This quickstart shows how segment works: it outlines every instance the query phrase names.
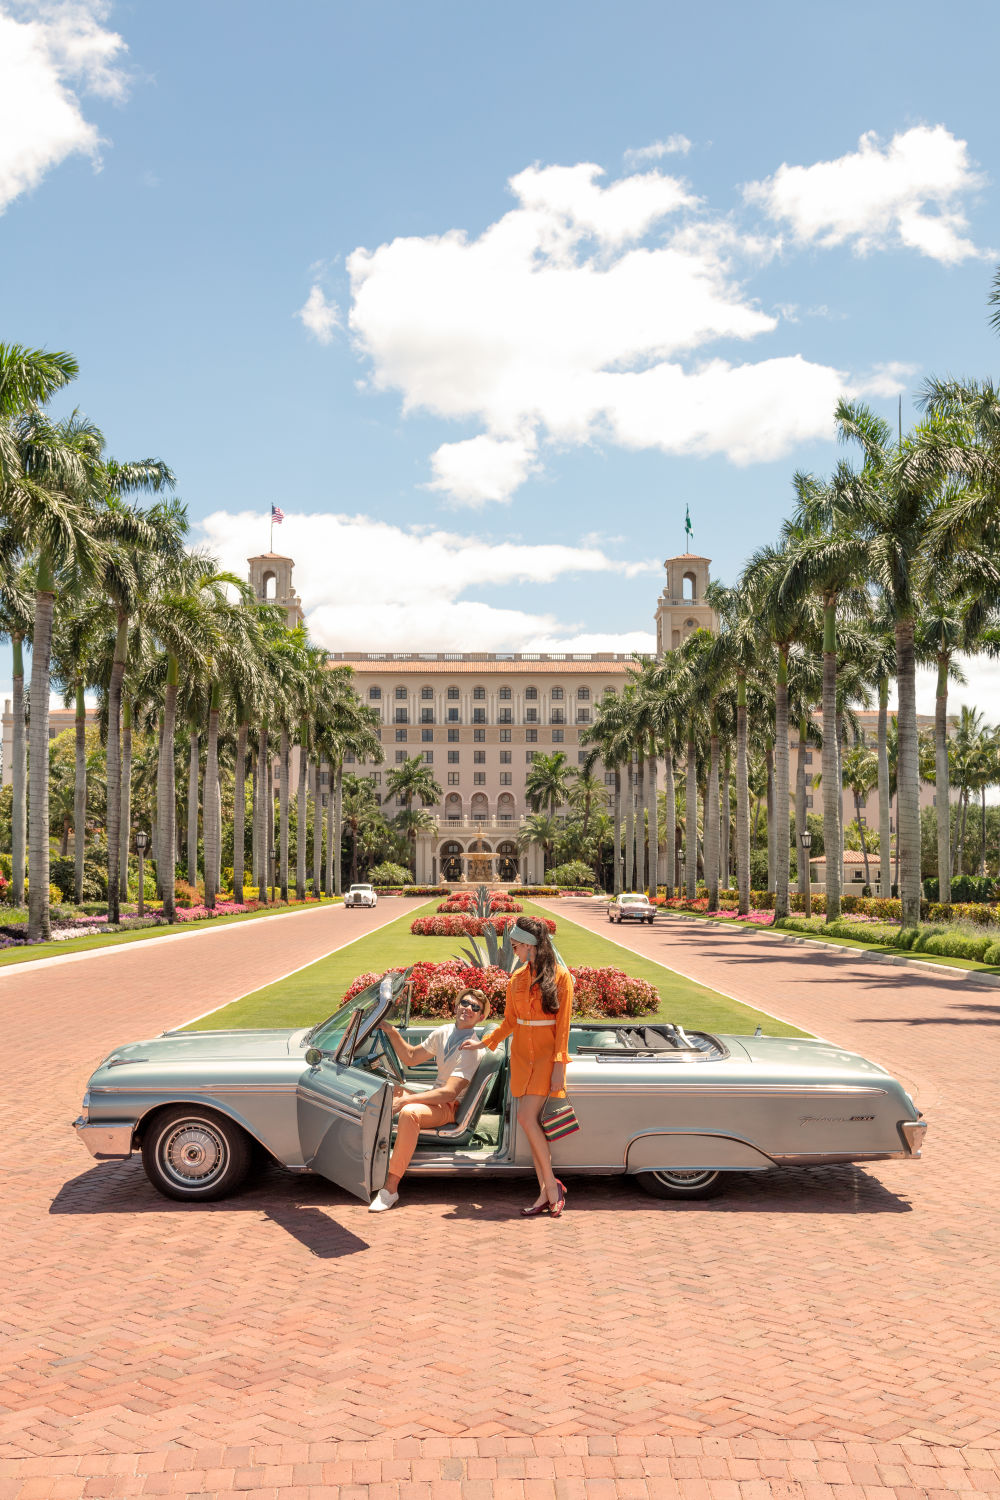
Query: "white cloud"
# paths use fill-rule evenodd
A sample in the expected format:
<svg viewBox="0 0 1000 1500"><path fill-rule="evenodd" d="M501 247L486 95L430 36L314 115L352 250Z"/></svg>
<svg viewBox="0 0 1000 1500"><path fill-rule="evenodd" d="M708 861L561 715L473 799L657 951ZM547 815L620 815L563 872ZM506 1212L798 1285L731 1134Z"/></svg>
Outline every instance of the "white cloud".
<svg viewBox="0 0 1000 1500"><path fill-rule="evenodd" d="M920 369L917 365L895 361L876 365L868 375L860 379L855 388L855 394L889 398L905 392L911 378Z"/></svg>
<svg viewBox="0 0 1000 1500"><path fill-rule="evenodd" d="M322 289L318 284L314 284L305 303L296 314L308 331L322 344L329 344L333 338L334 330L341 325L340 310L335 302L328 301Z"/></svg>
<svg viewBox="0 0 1000 1500"><path fill-rule="evenodd" d="M580 621L562 621L550 612L500 607L464 596L484 587L550 584L562 577L583 574L595 580L610 575L650 579L649 614L653 611L658 560L617 561L596 547L498 541L429 528L404 528L362 516L286 513L279 544L295 561L295 580L313 637L329 649L398 650L619 650L652 649L653 637L644 631L601 634L585 631ZM223 566L244 574L251 537L264 534L262 514L219 512L196 524L212 552L220 557Z"/></svg>
<svg viewBox="0 0 1000 1500"><path fill-rule="evenodd" d="M670 135L663 140L653 142L641 148L631 148L624 153L624 159L627 165L631 166L662 159L664 156L672 154L686 155L692 150L692 142L684 134L676 133Z"/></svg>
<svg viewBox="0 0 1000 1500"><path fill-rule="evenodd" d="M84 118L77 93L88 92L117 102L124 98L127 79L118 61L126 46L120 36L102 26L110 7L101 0L22 0L9 0L0 7L0 212L20 194L35 187L47 172L74 153L87 154L97 163L101 140L96 126Z"/></svg>
<svg viewBox="0 0 1000 1500"><path fill-rule="evenodd" d="M434 480L422 487L448 495L456 505L478 507L488 502L505 500L537 468L535 440L530 434L526 439L499 439L484 434L461 442L441 445L431 457Z"/></svg>
<svg viewBox="0 0 1000 1500"><path fill-rule="evenodd" d="M852 242L858 254L902 244L942 262L953 263L981 253L963 234L968 225L960 199L981 186L984 179L971 166L966 142L955 138L943 125L914 127L896 135L884 147L872 131L861 136L857 151L834 160L806 166L782 165L772 177L745 186L744 195L749 203L760 204L773 219L788 223L797 241L830 247Z"/></svg>

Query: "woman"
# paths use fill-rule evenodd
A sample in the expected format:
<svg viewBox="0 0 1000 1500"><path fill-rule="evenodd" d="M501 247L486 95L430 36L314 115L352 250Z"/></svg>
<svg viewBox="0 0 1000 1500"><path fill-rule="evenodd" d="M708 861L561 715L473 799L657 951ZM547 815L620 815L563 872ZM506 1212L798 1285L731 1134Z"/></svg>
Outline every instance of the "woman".
<svg viewBox="0 0 1000 1500"><path fill-rule="evenodd" d="M567 1189L553 1174L549 1146L539 1120L547 1097L565 1098L565 1079L574 986L568 970L558 961L546 924L538 918L520 916L508 934L520 966L509 979L503 1022L486 1039L472 1038L462 1043L463 1050L485 1046L493 1051L508 1035L512 1036L510 1059L511 1094L518 1100L518 1123L530 1145L540 1191L535 1203L521 1211L524 1216L534 1216L547 1211L553 1218L562 1215Z"/></svg>

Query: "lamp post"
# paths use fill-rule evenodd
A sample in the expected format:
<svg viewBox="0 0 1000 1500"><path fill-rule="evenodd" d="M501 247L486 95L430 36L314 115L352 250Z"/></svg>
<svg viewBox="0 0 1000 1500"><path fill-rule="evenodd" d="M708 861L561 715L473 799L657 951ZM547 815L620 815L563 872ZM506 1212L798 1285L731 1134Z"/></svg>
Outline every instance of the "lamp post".
<svg viewBox="0 0 1000 1500"><path fill-rule="evenodd" d="M276 892L277 886L277 878L280 862L280 834L276 834L272 855L272 876L271 881L272 893Z"/></svg>
<svg viewBox="0 0 1000 1500"><path fill-rule="evenodd" d="M803 831L799 836L803 861L803 889L806 915L811 918L811 891L809 853L812 841L812 834L808 831Z"/></svg>
<svg viewBox="0 0 1000 1500"><path fill-rule="evenodd" d="M148 836L143 830L137 830L135 837L135 845L138 862L138 893L137 916L141 919L144 915L144 873L143 869L144 855L148 842Z"/></svg>

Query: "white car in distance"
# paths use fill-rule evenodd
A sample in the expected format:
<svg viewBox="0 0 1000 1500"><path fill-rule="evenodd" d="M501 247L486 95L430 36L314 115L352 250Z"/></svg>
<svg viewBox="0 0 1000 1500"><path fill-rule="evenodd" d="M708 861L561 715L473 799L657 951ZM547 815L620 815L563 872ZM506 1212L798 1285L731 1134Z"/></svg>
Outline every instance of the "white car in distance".
<svg viewBox="0 0 1000 1500"><path fill-rule="evenodd" d="M344 898L344 904L348 907L369 907L374 908L377 904L377 895L371 883L357 883L350 887Z"/></svg>
<svg viewBox="0 0 1000 1500"><path fill-rule="evenodd" d="M608 902L608 917L610 922L620 923L624 920L633 920L644 921L652 925L654 920L655 910L645 893L622 893Z"/></svg>

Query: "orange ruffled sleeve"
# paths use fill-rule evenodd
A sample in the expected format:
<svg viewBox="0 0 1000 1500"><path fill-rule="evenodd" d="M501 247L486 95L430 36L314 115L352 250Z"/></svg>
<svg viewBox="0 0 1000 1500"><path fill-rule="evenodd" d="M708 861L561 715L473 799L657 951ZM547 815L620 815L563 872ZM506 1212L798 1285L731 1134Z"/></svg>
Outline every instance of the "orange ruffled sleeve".
<svg viewBox="0 0 1000 1500"><path fill-rule="evenodd" d="M514 1031L516 1012L513 1002L513 992L517 978L524 970L518 969L511 977L507 987L503 1020L489 1035L483 1038L484 1046L491 1051L495 1051L499 1044Z"/></svg>
<svg viewBox="0 0 1000 1500"><path fill-rule="evenodd" d="M557 1064L566 1064L569 1060L568 1045L574 993L574 985L572 977L567 969L560 967L557 980L557 991L559 1006L555 1028L555 1051L553 1061Z"/></svg>

